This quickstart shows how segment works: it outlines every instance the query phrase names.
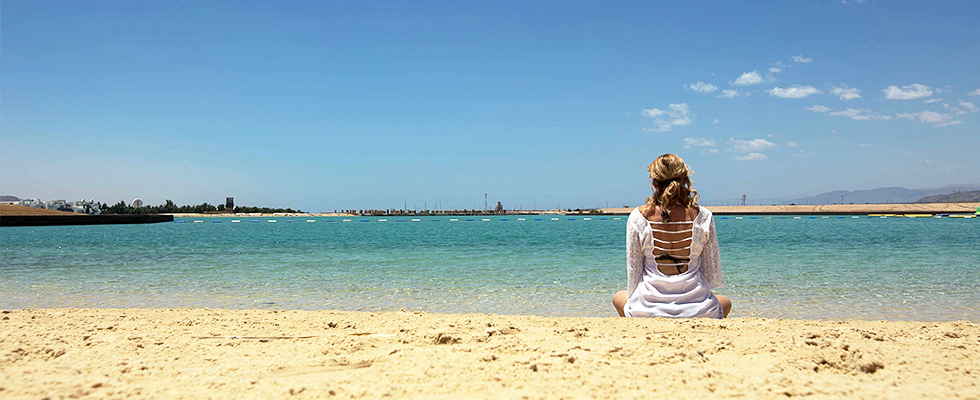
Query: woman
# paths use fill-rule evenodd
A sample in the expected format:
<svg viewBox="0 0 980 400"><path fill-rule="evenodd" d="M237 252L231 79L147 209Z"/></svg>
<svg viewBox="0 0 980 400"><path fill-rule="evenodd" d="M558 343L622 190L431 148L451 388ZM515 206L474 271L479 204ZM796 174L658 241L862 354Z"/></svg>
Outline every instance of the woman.
<svg viewBox="0 0 980 400"><path fill-rule="evenodd" d="M701 317L724 318L729 314L731 303L727 297L713 294L711 290L723 286L716 230L711 212L698 204L698 195L691 185L690 176L694 174L678 155L666 154L657 158L648 168L652 183L653 194L646 203L632 211L627 222L627 290L617 292L612 300L620 316L637 317L667 317L688 318Z"/></svg>

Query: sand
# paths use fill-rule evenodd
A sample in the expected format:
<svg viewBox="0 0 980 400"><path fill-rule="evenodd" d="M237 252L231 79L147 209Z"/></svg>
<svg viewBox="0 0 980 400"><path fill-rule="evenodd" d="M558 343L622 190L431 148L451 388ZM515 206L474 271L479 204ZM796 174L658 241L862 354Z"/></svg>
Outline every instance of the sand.
<svg viewBox="0 0 980 400"><path fill-rule="evenodd" d="M779 398L803 396L818 398L980 398L980 326L969 322L924 322L810 321L739 318L724 320L685 320L428 314L417 312L364 313L360 312L181 309L45 309L4 311L0 316L0 398L333 398L729 398Z"/></svg>

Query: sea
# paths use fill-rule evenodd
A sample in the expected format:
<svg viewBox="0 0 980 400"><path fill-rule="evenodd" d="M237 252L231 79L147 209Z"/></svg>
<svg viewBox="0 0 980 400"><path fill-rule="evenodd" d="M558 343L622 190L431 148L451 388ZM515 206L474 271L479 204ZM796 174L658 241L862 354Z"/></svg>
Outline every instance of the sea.
<svg viewBox="0 0 980 400"><path fill-rule="evenodd" d="M140 225L5 227L0 230L0 309L71 307L101 307L340 310L377 312L405 310L438 313L478 313L586 317L616 316L610 300L613 293L626 288L625 257L625 216L543 215L498 215L490 216L350 217L236 217L178 218L174 222ZM980 218L919 218L831 215L827 216L715 216L725 285L715 292L733 299L732 317L844 320L980 321Z"/></svg>

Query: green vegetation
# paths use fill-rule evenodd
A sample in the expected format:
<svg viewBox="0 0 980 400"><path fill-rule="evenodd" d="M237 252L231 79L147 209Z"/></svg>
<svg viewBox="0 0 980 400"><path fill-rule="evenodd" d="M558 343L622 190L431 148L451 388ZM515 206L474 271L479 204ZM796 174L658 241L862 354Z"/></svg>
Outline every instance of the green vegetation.
<svg viewBox="0 0 980 400"><path fill-rule="evenodd" d="M178 206L172 201L168 199L163 205L155 206L132 207L123 201L110 206L104 203L97 203L100 209L102 214L161 214L184 213L199 213L218 212L225 211L225 207L222 203L216 206L208 203L203 203L199 205L190 205ZM244 207L238 206L231 212L244 213L301 213L304 212L300 210L260 207Z"/></svg>

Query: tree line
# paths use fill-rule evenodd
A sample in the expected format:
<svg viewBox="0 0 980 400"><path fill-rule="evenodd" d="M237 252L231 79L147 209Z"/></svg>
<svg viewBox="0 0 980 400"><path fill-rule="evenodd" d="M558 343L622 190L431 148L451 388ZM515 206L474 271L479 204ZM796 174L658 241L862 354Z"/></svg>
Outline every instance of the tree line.
<svg viewBox="0 0 980 400"><path fill-rule="evenodd" d="M189 205L177 206L172 200L167 199L163 205L154 206L150 205L141 207L133 207L124 201L111 205L104 203L98 203L101 214L161 214L184 213L201 213L222 211L226 211L224 204L212 205L208 203L204 203L197 205ZM301 213L304 211L298 210L277 208L259 207L237 206L229 212L240 213Z"/></svg>

